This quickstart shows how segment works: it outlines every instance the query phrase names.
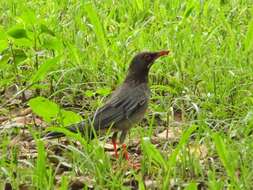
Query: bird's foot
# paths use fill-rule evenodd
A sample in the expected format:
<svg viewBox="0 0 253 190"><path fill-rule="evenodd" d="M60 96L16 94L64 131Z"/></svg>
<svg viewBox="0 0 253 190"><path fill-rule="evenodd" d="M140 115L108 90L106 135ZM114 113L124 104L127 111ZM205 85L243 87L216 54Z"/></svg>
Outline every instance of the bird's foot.
<svg viewBox="0 0 253 190"><path fill-rule="evenodd" d="M136 170L139 170L141 165L140 163L134 163L130 160L129 155L128 153L126 144L124 144L122 145L123 151L123 155L126 160L127 160L130 167Z"/></svg>
<svg viewBox="0 0 253 190"><path fill-rule="evenodd" d="M134 163L131 161L128 153L126 144L123 144L122 147L122 152L123 156L125 159L126 160L127 160L129 166L134 169L137 170L139 170L141 165L139 164L141 163ZM119 157L117 149L117 144L115 140L113 138L112 142L114 150L114 155L117 160Z"/></svg>
<svg viewBox="0 0 253 190"><path fill-rule="evenodd" d="M133 163L132 161L128 161L128 164L130 168L134 168L133 169L138 171L139 169L140 171L141 165L140 163Z"/></svg>

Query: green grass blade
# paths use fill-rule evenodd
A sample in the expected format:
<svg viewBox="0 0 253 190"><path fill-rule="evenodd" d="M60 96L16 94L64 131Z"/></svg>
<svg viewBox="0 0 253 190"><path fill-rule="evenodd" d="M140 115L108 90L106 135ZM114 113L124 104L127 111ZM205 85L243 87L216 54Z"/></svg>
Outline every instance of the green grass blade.
<svg viewBox="0 0 253 190"><path fill-rule="evenodd" d="M46 154L43 142L44 141L38 140L36 144L37 144L37 150L38 154L36 166L37 185L38 189L43 189L47 183L44 183L47 181L46 176Z"/></svg>
<svg viewBox="0 0 253 190"><path fill-rule="evenodd" d="M151 144L149 140L143 140L142 142L142 146L144 154L146 154L148 156L151 161L152 162L153 162L159 165L165 169L167 169L167 165L165 160L157 148L152 144Z"/></svg>
<svg viewBox="0 0 253 190"><path fill-rule="evenodd" d="M189 127L183 134L179 142L179 143L176 148L170 156L169 154L168 163L168 169L163 186L163 189L168 189L169 185L170 178L171 172L172 169L175 168L176 164L176 159L181 149L187 144L188 140L193 132L196 130L197 126L196 125L192 125L194 126Z"/></svg>
<svg viewBox="0 0 253 190"><path fill-rule="evenodd" d="M59 57L57 57L55 58L49 59L44 62L35 73L32 77L30 81L31 83L35 83L40 81L44 79L45 79L45 78L50 71L52 71L52 69L56 67L58 62L59 62Z"/></svg>
<svg viewBox="0 0 253 190"><path fill-rule="evenodd" d="M248 51L252 49L253 45L253 20L252 18L248 25L248 30L246 34L246 37L244 43L245 47L245 51Z"/></svg>
<svg viewBox="0 0 253 190"><path fill-rule="evenodd" d="M87 142L80 134L76 133L74 133L63 127L49 127L45 130L47 131L51 131L58 132L62 133L71 138L75 140L80 142L82 145L87 146Z"/></svg>
<svg viewBox="0 0 253 190"><path fill-rule="evenodd" d="M103 27L99 19L99 17L94 7L91 3L88 3L84 5L84 9L87 14L88 17L90 21L93 26L93 29L96 35L98 43L99 43L102 49L106 52L107 46L105 35L103 31Z"/></svg>
<svg viewBox="0 0 253 190"><path fill-rule="evenodd" d="M222 138L218 133L214 133L212 137L214 141L217 152L220 159L226 170L226 171L230 178L233 185L233 186L238 188L237 184L237 180L235 174L236 174L235 167L237 167L233 165L233 162L231 162L231 158L230 156L229 149L226 145Z"/></svg>

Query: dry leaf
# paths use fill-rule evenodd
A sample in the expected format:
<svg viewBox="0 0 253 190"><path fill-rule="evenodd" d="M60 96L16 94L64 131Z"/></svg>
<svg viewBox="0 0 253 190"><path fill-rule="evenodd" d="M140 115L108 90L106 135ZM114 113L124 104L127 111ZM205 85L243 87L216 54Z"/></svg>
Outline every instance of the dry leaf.
<svg viewBox="0 0 253 190"><path fill-rule="evenodd" d="M4 116L1 116L0 119L0 123L4 122L4 121L8 120L8 117Z"/></svg>
<svg viewBox="0 0 253 190"><path fill-rule="evenodd" d="M89 188L87 189L93 189L94 187L94 183L95 183L94 179L91 178L87 176L79 176L81 177L77 177L71 180L70 185L69 184L70 189L75 190L83 189L84 186L85 188L85 186Z"/></svg>
<svg viewBox="0 0 253 190"><path fill-rule="evenodd" d="M103 146L104 150L107 151L114 151L114 149L113 144L109 143L104 143L99 145ZM119 147L117 144L117 149L119 149Z"/></svg>
<svg viewBox="0 0 253 190"><path fill-rule="evenodd" d="M149 179L145 180L144 182L146 189L156 189L157 187L157 181Z"/></svg>
<svg viewBox="0 0 253 190"><path fill-rule="evenodd" d="M24 116L29 114L33 112L32 111L30 107L23 109L18 112L16 116Z"/></svg>
<svg viewBox="0 0 253 190"><path fill-rule="evenodd" d="M180 123L180 121L181 123L183 119L182 116L182 112L180 111L175 111L174 114L174 119L175 121Z"/></svg>
<svg viewBox="0 0 253 190"><path fill-rule="evenodd" d="M34 187L33 187L27 184L23 184L19 185L19 190L32 190L36 188Z"/></svg>
<svg viewBox="0 0 253 190"><path fill-rule="evenodd" d="M172 127L168 128L162 132L156 135L158 138L167 140L172 141L177 141L180 137L182 133L182 129L179 127Z"/></svg>
<svg viewBox="0 0 253 190"><path fill-rule="evenodd" d="M18 91L19 90L17 85L15 84L11 86L7 88L6 87L4 94L5 98L9 99L10 98L14 96Z"/></svg>
<svg viewBox="0 0 253 190"><path fill-rule="evenodd" d="M21 127L25 126L29 124L39 125L40 126L45 125L41 119L36 117L35 119L32 115L33 114L29 114L29 115L17 117L2 123L0 127L0 129L8 129L14 127Z"/></svg>

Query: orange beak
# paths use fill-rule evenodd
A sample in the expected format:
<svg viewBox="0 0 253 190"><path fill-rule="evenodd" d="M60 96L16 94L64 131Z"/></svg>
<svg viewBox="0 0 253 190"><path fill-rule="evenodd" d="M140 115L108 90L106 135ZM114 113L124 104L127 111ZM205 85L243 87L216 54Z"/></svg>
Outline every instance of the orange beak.
<svg viewBox="0 0 253 190"><path fill-rule="evenodd" d="M165 50L161 51L157 53L157 57L165 56L169 54L171 52L168 50Z"/></svg>

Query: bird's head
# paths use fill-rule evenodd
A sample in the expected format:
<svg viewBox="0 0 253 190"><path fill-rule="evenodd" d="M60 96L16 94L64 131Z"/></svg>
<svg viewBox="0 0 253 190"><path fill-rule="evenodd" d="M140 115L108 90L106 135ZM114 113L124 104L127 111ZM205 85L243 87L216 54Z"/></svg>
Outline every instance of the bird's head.
<svg viewBox="0 0 253 190"><path fill-rule="evenodd" d="M165 50L164 51L154 52L143 52L136 55L132 60L129 67L128 72L127 79L140 80L147 80L148 74L149 71L155 60L162 56L168 55L169 53L169 51Z"/></svg>

